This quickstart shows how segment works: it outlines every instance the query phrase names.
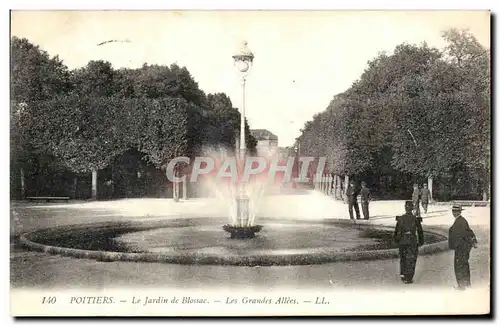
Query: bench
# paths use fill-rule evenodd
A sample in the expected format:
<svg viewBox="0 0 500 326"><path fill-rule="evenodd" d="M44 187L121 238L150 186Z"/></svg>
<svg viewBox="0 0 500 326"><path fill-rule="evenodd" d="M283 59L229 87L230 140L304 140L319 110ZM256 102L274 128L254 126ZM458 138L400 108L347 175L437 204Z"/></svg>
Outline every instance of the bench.
<svg viewBox="0 0 500 326"><path fill-rule="evenodd" d="M459 200L455 200L457 201L443 202L433 202L430 204L437 205L451 205L456 204L460 205L464 207L486 207L490 206L490 202L488 201L475 201Z"/></svg>
<svg viewBox="0 0 500 326"><path fill-rule="evenodd" d="M67 201L71 198L69 197L51 197L47 196L45 197L41 196L43 197L27 197L27 200L32 201L43 201L47 202L54 201L64 201L69 202Z"/></svg>
<svg viewBox="0 0 500 326"><path fill-rule="evenodd" d="M490 206L488 201L481 201L463 200L457 200L452 202L455 204L457 204L463 206L482 207Z"/></svg>

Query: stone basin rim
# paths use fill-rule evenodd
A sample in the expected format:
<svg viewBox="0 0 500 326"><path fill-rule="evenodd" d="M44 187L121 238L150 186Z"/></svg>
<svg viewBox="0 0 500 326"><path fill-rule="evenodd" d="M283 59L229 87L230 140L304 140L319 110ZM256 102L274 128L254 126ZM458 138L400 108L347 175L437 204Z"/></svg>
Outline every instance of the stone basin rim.
<svg viewBox="0 0 500 326"><path fill-rule="evenodd" d="M68 232L80 230L88 227L108 229L119 226L126 227L149 227L154 228L159 227L145 221L106 221L108 222L87 223L48 227L23 233L19 237L19 243L31 250L40 251L51 254L109 262L115 261L153 263L161 263L187 265L212 265L255 266L315 265L329 263L351 261L396 259L400 256L397 248L359 251L333 252L322 251L305 253L277 254L269 253L246 255L233 255L206 253L156 253L150 252L138 253L81 249L48 245L30 240L35 235L42 232ZM443 228L434 226L430 227L424 226L424 232L440 236L445 239L436 243L425 244L419 248L419 255L429 255L448 250L447 230ZM322 223L318 221L310 221L316 224L345 224L357 225L361 227L372 227L376 229L393 230L391 226L365 221L361 223L347 219L336 219L328 218ZM164 226L165 222L172 222L172 220L167 220L160 223L154 223ZM282 221L270 217L270 221ZM294 220L285 220L287 221L298 222ZM307 220L302 220L307 224Z"/></svg>

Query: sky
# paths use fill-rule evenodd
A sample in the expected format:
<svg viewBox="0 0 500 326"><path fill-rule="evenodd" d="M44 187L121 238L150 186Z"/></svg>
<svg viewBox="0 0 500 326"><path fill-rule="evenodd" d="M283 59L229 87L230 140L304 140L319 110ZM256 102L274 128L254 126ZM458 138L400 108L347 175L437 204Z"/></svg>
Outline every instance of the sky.
<svg viewBox="0 0 500 326"><path fill-rule="evenodd" d="M399 43L419 44L425 41L431 46L443 48L442 31L451 28L469 29L485 47L490 47L490 13L486 11L12 11L11 16L11 35L29 39L53 56L57 55L71 69L86 65L90 60L108 60L116 67L138 67L145 63L167 65L174 63L187 68L205 93L225 92L231 99L234 107L242 107L242 93L241 84L232 57L244 40L256 58L246 84L246 116L252 129L267 129L279 137L279 147L292 145L306 121L326 108L333 96L346 90L361 76L369 61L382 51L391 53ZM97 44L109 40L128 40L99 46Z"/></svg>

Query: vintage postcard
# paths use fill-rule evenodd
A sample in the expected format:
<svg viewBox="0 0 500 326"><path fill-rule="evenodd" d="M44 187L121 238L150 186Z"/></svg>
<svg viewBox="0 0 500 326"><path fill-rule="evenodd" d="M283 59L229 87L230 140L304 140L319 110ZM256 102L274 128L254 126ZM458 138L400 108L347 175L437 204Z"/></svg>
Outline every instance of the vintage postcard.
<svg viewBox="0 0 500 326"><path fill-rule="evenodd" d="M490 11L422 11L275 11L150 11L142 10L46 11L12 10L10 16L10 311L12 316L308 316L490 315L491 243L491 78Z"/></svg>

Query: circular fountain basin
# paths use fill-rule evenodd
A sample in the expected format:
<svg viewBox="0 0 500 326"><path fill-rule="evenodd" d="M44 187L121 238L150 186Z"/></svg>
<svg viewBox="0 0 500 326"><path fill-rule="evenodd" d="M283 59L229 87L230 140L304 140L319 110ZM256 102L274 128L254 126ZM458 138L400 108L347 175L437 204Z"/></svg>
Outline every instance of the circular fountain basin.
<svg viewBox="0 0 500 326"><path fill-rule="evenodd" d="M36 231L22 235L20 239L25 246L50 253L66 255L75 257L97 259L101 261L116 261L157 262L183 264L214 264L247 266L294 265L318 264L338 261L386 259L398 257L398 251L392 240L393 228L376 225L363 221L339 220L310 221L286 220L259 218L259 223L265 227L253 238L242 240L234 239L220 228L227 219L201 218L153 221L93 224L59 227ZM428 254L448 249L445 230L427 228L425 232L425 244L420 249L420 254Z"/></svg>

